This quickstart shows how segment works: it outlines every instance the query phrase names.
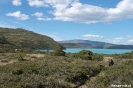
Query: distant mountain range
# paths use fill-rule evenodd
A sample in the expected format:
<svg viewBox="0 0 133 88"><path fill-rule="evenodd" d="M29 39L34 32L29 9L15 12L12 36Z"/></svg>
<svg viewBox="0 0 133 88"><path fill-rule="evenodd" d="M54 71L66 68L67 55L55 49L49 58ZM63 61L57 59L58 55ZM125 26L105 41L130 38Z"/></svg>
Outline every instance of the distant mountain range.
<svg viewBox="0 0 133 88"><path fill-rule="evenodd" d="M85 40L77 39L73 39L75 40L71 40L57 41L66 48L89 48L104 49L133 49L133 45L121 45L108 43L104 42L96 41Z"/></svg>

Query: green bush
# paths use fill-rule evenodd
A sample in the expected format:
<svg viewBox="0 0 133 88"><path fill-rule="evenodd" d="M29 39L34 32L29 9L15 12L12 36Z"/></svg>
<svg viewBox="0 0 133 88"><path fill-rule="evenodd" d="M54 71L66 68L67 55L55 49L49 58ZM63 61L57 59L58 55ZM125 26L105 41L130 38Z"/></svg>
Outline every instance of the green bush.
<svg viewBox="0 0 133 88"><path fill-rule="evenodd" d="M26 56L26 54L22 53L18 53L17 55L18 61L25 61L24 56Z"/></svg>
<svg viewBox="0 0 133 88"><path fill-rule="evenodd" d="M20 75L24 73L22 69L16 69L12 71L12 74L15 75Z"/></svg>
<svg viewBox="0 0 133 88"><path fill-rule="evenodd" d="M92 60L102 61L103 59L103 55L99 54L93 54L92 56Z"/></svg>
<svg viewBox="0 0 133 88"><path fill-rule="evenodd" d="M131 51L131 53L118 54L115 54L113 55L115 59L133 59L133 51Z"/></svg>
<svg viewBox="0 0 133 88"><path fill-rule="evenodd" d="M124 63L120 65L116 65L111 67L109 67L103 70L101 74L94 79L87 82L87 87L90 88L113 88L111 87L112 83L114 85L126 85L124 84L131 85L129 84L133 85L133 71L132 66L133 68L133 62L127 63L126 61L124 65Z"/></svg>
<svg viewBox="0 0 133 88"><path fill-rule="evenodd" d="M7 59L2 59L1 62L4 63L8 63L10 61Z"/></svg>
<svg viewBox="0 0 133 88"><path fill-rule="evenodd" d="M83 50L79 52L78 55L81 59L89 60L93 60L92 59L93 52L87 50Z"/></svg>
<svg viewBox="0 0 133 88"><path fill-rule="evenodd" d="M54 51L54 55L57 56L65 56L65 53L59 45L57 45L56 47L55 45Z"/></svg>
<svg viewBox="0 0 133 88"><path fill-rule="evenodd" d="M80 58L86 60L91 60L102 61L103 59L103 55L101 54L96 54L90 51L87 50L83 50L77 53L66 53L66 56L72 58Z"/></svg>

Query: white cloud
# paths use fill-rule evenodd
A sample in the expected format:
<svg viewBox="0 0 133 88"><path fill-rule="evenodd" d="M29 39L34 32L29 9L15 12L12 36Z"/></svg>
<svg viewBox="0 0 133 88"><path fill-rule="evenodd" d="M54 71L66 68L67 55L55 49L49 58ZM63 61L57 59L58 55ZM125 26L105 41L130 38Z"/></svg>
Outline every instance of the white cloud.
<svg viewBox="0 0 133 88"><path fill-rule="evenodd" d="M41 7L49 7L50 5L54 8L55 6L55 8L59 5L63 5L61 6L65 5L65 7L66 7L74 1L78 1L76 0L28 0L30 6ZM63 8L58 8L61 9Z"/></svg>
<svg viewBox="0 0 133 88"><path fill-rule="evenodd" d="M36 16L37 18L37 20L44 21L48 21L52 20L52 18L44 17L43 18L43 13L41 12L37 12L33 14L32 15L32 16Z"/></svg>
<svg viewBox="0 0 133 88"><path fill-rule="evenodd" d="M54 8L63 9L58 7L59 6L66 7L72 4L73 3L79 1L77 0L44 0L46 3L50 5Z"/></svg>
<svg viewBox="0 0 133 88"><path fill-rule="evenodd" d="M127 39L129 43L133 43L133 36L129 35L127 35L127 38L129 39Z"/></svg>
<svg viewBox="0 0 133 88"><path fill-rule="evenodd" d="M37 12L33 14L32 15L32 16L41 17L43 16L43 13L41 12Z"/></svg>
<svg viewBox="0 0 133 88"><path fill-rule="evenodd" d="M41 7L48 7L48 3L47 5L44 0L28 0L30 6Z"/></svg>
<svg viewBox="0 0 133 88"><path fill-rule="evenodd" d="M25 20L29 19L29 16L24 14L20 14L22 13L20 11L16 11L18 12L8 13L7 12L6 16L11 16L17 18L19 20Z"/></svg>
<svg viewBox="0 0 133 88"><path fill-rule="evenodd" d="M12 0L12 4L16 6L20 6L22 4L21 1L22 0Z"/></svg>
<svg viewBox="0 0 133 88"><path fill-rule="evenodd" d="M129 35L126 36L129 38L133 38L133 36Z"/></svg>
<svg viewBox="0 0 133 88"><path fill-rule="evenodd" d="M27 0L29 1L29 5L31 6L40 7L49 7L50 5L53 9L53 10L49 12L55 17L53 18L54 20L69 21L74 22L85 23L87 24L100 22L107 23L113 23L111 22L116 21L128 19L133 19L133 0L122 0L117 4L115 8L105 8L98 6L96 6L88 4L83 4L78 0Z"/></svg>
<svg viewBox="0 0 133 88"><path fill-rule="evenodd" d="M47 18L38 17L40 18L37 18L38 20L43 21L49 21L53 19L49 18L45 17Z"/></svg>
<svg viewBox="0 0 133 88"><path fill-rule="evenodd" d="M132 39L128 41L131 43L133 43L133 39Z"/></svg>
<svg viewBox="0 0 133 88"><path fill-rule="evenodd" d="M125 39L121 37L120 38L108 39L109 43L110 42L118 43L123 41Z"/></svg>
<svg viewBox="0 0 133 88"><path fill-rule="evenodd" d="M83 4L78 0L27 0L29 1L29 5L32 6L41 7L45 7L52 6L53 10L52 12L51 10L51 14L55 15L54 16L54 20L69 21L83 23L89 24L92 23L102 22L106 23L110 23L114 21L128 19L133 19L133 0L122 0L117 4L115 8L105 8L98 6L96 6L88 4Z"/></svg>
<svg viewBox="0 0 133 88"><path fill-rule="evenodd" d="M87 35L83 35L84 37L89 38L102 38L103 36L90 34L85 34Z"/></svg>
<svg viewBox="0 0 133 88"><path fill-rule="evenodd" d="M55 15L55 20L70 21L83 23L87 23L87 24L91 23L102 22L105 18L107 14L106 9L101 8L101 7L89 5L85 4L87 5L84 5L78 2L75 3L74 4L73 2L72 7L64 9L65 10L59 10L57 7L56 9L53 13L54 17Z"/></svg>

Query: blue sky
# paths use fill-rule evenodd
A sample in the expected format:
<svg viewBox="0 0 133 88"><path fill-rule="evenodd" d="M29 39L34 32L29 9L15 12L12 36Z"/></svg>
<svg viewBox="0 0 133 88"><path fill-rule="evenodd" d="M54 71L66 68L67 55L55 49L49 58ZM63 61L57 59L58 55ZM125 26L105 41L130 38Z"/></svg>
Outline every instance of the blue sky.
<svg viewBox="0 0 133 88"><path fill-rule="evenodd" d="M59 41L63 40L80 39L105 42L117 44L129 44L133 45L133 0L0 0L0 27L17 28L21 28L52 37L54 40Z"/></svg>

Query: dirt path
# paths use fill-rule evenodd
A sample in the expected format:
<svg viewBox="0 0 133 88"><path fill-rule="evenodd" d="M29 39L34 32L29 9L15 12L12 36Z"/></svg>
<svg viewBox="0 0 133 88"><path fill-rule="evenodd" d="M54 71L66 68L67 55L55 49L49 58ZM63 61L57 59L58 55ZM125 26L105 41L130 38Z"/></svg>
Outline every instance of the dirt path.
<svg viewBox="0 0 133 88"><path fill-rule="evenodd" d="M26 55L30 57L24 57L25 59L33 61L34 60L36 59L34 58L43 58L44 56L44 54L28 54ZM7 64L11 64L18 61L17 59L15 60L11 60L6 62L2 62L0 59L0 66L7 65Z"/></svg>
<svg viewBox="0 0 133 88"><path fill-rule="evenodd" d="M31 57L35 57L40 58L44 57L44 54L26 54L29 55Z"/></svg>
<svg viewBox="0 0 133 88"><path fill-rule="evenodd" d="M87 86L85 85L83 85L79 87L77 88L87 88Z"/></svg>
<svg viewBox="0 0 133 88"><path fill-rule="evenodd" d="M113 57L104 57L103 62L109 62L110 59L113 59Z"/></svg>
<svg viewBox="0 0 133 88"><path fill-rule="evenodd" d="M104 62L106 66L107 66L110 59L113 59L113 57L106 57L108 56L104 57L103 61L101 62ZM96 76L104 76L104 74L105 73L101 72L100 73L93 77L90 78L89 81L93 80L97 77ZM87 88L86 83L84 83L84 84L78 87L79 88Z"/></svg>
<svg viewBox="0 0 133 88"><path fill-rule="evenodd" d="M0 66L1 66L14 63L15 62L17 62L17 60L12 60L8 62L1 62L0 60Z"/></svg>

